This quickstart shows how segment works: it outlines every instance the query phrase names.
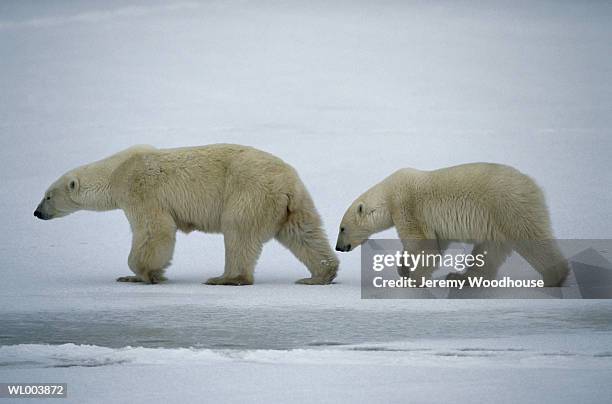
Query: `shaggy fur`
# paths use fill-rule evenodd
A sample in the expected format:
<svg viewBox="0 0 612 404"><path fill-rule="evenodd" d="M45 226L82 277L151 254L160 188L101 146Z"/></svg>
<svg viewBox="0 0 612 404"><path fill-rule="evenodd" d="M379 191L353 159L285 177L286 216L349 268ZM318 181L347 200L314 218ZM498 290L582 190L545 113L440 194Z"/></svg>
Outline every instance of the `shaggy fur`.
<svg viewBox="0 0 612 404"><path fill-rule="evenodd" d="M424 250L431 253L434 243L440 253L450 240L467 241L476 241L473 253L478 254L485 250L488 254L483 272L490 277L495 277L499 267L514 249L522 255L542 276L546 286L556 286L563 282L568 272L567 265L553 238L548 212L542 192L532 179L511 167L497 164L473 163L431 171L421 171L408 168L399 170L358 197L347 210L342 220L336 248L340 251L350 251L365 241L370 235L395 226L406 250L414 252ZM429 276L434 268L420 268L412 274L398 268L402 276ZM450 274L451 279L463 274Z"/></svg>
<svg viewBox="0 0 612 404"><path fill-rule="evenodd" d="M165 279L164 271L172 259L177 229L186 233L196 230L209 233L222 233L225 241L225 270L222 276L211 278L205 283L213 285L244 285L253 283L253 272L264 243L274 237L292 252L310 271L311 277L297 281L304 284L328 284L335 278L339 262L329 244L321 224L321 220L306 189L293 168L278 158L267 153L245 146L220 144L200 147L173 149L158 149L148 146L135 146L103 160L74 169L57 180L46 193L35 214L42 219L53 219L82 209L101 211L115 209L123 210L131 226L133 237L128 263L135 276L120 277L118 281L157 283Z"/></svg>

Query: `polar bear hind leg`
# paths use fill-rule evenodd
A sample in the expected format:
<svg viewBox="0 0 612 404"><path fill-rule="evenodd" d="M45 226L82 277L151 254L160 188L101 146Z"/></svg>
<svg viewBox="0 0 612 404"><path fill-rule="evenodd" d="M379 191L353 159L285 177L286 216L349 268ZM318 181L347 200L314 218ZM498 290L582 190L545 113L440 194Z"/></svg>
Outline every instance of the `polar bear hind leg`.
<svg viewBox="0 0 612 404"><path fill-rule="evenodd" d="M562 285L566 278L569 272L569 267L567 261L563 256L558 247L555 240L530 240L516 243L515 249L537 272L541 274L545 287L557 287Z"/></svg>
<svg viewBox="0 0 612 404"><path fill-rule="evenodd" d="M299 284L316 285L327 284L331 283L336 276L339 264L338 260L331 248L321 224L321 221L317 213L309 210L299 210L289 213L287 220L276 235L276 240L292 252L296 257L300 261L306 266L311 274L311 278L304 278L295 282Z"/></svg>

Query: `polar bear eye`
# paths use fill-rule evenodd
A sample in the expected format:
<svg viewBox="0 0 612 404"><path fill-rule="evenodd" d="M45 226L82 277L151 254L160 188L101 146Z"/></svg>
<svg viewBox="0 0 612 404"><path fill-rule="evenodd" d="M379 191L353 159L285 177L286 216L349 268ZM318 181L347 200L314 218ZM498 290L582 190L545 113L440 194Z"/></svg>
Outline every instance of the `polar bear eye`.
<svg viewBox="0 0 612 404"><path fill-rule="evenodd" d="M345 232L345 228L343 227L341 227L340 230L341 233L344 233Z"/></svg>
<svg viewBox="0 0 612 404"><path fill-rule="evenodd" d="M47 197L44 199L49 200L51 199L51 196L45 196Z"/></svg>

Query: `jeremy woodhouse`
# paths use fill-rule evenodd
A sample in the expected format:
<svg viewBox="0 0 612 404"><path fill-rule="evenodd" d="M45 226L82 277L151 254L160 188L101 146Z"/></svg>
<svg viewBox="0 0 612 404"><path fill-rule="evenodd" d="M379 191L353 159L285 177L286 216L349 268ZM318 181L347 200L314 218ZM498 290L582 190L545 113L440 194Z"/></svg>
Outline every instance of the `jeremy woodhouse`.
<svg viewBox="0 0 612 404"><path fill-rule="evenodd" d="M400 277L396 279L385 279L381 276L373 277L373 286L377 288L453 288L462 289L467 286L473 288L540 288L544 287L544 280L534 280L512 279L506 276L499 280L495 279L491 280L483 277L470 277L466 279L432 279L423 276L419 278Z"/></svg>

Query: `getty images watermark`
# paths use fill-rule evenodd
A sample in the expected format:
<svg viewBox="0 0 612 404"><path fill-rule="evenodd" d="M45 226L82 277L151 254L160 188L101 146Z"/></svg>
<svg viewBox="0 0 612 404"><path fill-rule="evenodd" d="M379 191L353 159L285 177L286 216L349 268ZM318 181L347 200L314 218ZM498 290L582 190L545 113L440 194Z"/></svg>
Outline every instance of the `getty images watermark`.
<svg viewBox="0 0 612 404"><path fill-rule="evenodd" d="M439 240L414 240L380 239L366 241L361 247L362 285L362 299L426 298L534 298L607 299L612 297L612 240L535 240L497 242L483 241L459 242Z"/></svg>

